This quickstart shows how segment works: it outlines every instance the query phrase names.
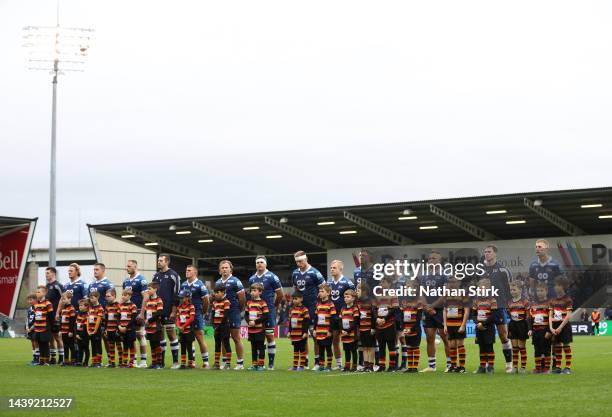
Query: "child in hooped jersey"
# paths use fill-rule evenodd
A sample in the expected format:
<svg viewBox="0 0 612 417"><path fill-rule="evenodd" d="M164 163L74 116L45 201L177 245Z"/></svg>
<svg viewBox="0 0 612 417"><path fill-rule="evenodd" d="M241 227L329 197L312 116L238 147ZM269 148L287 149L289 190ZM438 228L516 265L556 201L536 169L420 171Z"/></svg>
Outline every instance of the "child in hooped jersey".
<svg viewBox="0 0 612 417"><path fill-rule="evenodd" d="M79 299L79 310L76 319L76 332L77 354L76 366L88 366L90 356L89 345L89 340L87 330L87 323L89 306L89 302L88 298Z"/></svg>
<svg viewBox="0 0 612 417"><path fill-rule="evenodd" d="M136 322L138 311L138 307L131 300L133 294L131 289L124 289L122 293L119 312L120 316L118 329L122 346L122 354L119 367L124 368L135 368L136 352L135 346L136 334Z"/></svg>
<svg viewBox="0 0 612 417"><path fill-rule="evenodd" d="M91 344L91 354L92 362L91 367L96 368L101 368L102 354L102 323L104 315L104 309L99 302L99 293L95 290L90 292L89 297L89 306L86 326L88 338Z"/></svg>
<svg viewBox="0 0 612 417"><path fill-rule="evenodd" d="M36 303L36 294L28 294L27 299L29 306L27 312L26 324L25 329L27 334L26 338L31 341L32 351L32 361L29 363L32 365L38 365L40 356L39 351L38 344L34 336L34 325L35 317L34 306Z"/></svg>
<svg viewBox="0 0 612 417"><path fill-rule="evenodd" d="M418 373L418 368L420 357L420 347L422 332L421 324L422 320L423 310L426 304L426 299L418 294L420 286L418 280L414 279L408 282L407 287L413 290L415 295L403 297L400 301L401 318L403 331L408 351L407 364L406 373Z"/></svg>
<svg viewBox="0 0 612 417"><path fill-rule="evenodd" d="M466 336L466 324L470 313L469 298L464 296L450 296L442 298L444 307L443 314L444 331L448 338L450 351L451 365L448 371L450 373L465 373L465 369L466 353L464 344L464 340ZM447 285L449 289L456 290L460 288L460 281L454 277L449 277Z"/></svg>
<svg viewBox="0 0 612 417"><path fill-rule="evenodd" d="M253 283L250 288L250 292L251 298L247 301L245 311L245 320L248 324L249 340L251 342L252 360L252 366L247 369L254 371L262 371L266 369L264 365L265 355L265 341L264 324L268 321L269 309L267 303L261 297L264 288L262 283Z"/></svg>
<svg viewBox="0 0 612 417"><path fill-rule="evenodd" d="M59 366L69 366L76 362L75 347L76 317L76 311L74 307L71 303L72 294L69 292L65 292L60 300L58 308L60 308L60 332L62 339L64 350L64 362Z"/></svg>
<svg viewBox="0 0 612 417"><path fill-rule="evenodd" d="M526 341L529 337L530 323L528 319L529 313L529 302L523 295L522 282L518 281L513 281L510 285L510 294L512 298L508 303L508 311L510 315L510 321L508 327L508 333L512 346L512 354L513 372L524 374L526 371L527 356ZM521 363L519 367L519 355Z"/></svg>
<svg viewBox="0 0 612 417"><path fill-rule="evenodd" d="M360 293L358 303L358 307L360 316L359 323L359 339L363 353L363 372L373 372L375 357L375 352L376 344L375 333L376 333L372 300L369 289L363 282L360 288Z"/></svg>
<svg viewBox="0 0 612 417"><path fill-rule="evenodd" d="M319 370L323 372L330 372L332 363L332 322L337 319L337 313L334 305L330 298L331 293L331 289L329 285L325 283L319 286L319 302L317 302L315 309L315 317L316 317L314 330L316 339L319 349Z"/></svg>
<svg viewBox="0 0 612 417"><path fill-rule="evenodd" d="M551 310L550 313L550 330L553 336L552 337L554 356L554 361L552 373L557 374L571 374L572 355L571 344L573 340L572 335L571 327L568 323L572 312L572 306L573 302L566 292L569 284L566 278L562 277L555 278L554 288L556 296L550 303ZM561 364L563 354L565 354L565 367L562 371Z"/></svg>
<svg viewBox="0 0 612 417"><path fill-rule="evenodd" d="M493 311L497 309L497 303L495 297L475 297L472 308L475 316L476 328L476 338L475 342L479 345L480 357L480 366L474 373L482 374L486 373L490 374L494 374L494 367L495 355L493 347L495 340L495 327ZM488 289L492 286L489 278L482 278L478 284L481 289Z"/></svg>
<svg viewBox="0 0 612 417"><path fill-rule="evenodd" d="M106 301L104 325L105 323L104 335L107 341L107 354L109 362L106 366L112 368L116 366L116 358L122 359L123 351L118 328L120 320L120 304L116 299L116 291L114 287L107 289L105 296Z"/></svg>
<svg viewBox="0 0 612 417"><path fill-rule="evenodd" d="M294 348L293 357L293 367L288 369L291 371L304 371L306 355L306 345L308 337L308 330L310 323L309 309L302 304L303 299L303 295L300 291L295 291L292 296L293 303L289 312L289 337Z"/></svg>
<svg viewBox="0 0 612 417"><path fill-rule="evenodd" d="M344 293L345 306L343 306L340 312L340 337L343 344L344 356L344 365L343 372L355 372L358 364L357 347L358 337L359 319L360 315L358 307L355 303L356 299L356 292L351 289L347 289Z"/></svg>
<svg viewBox="0 0 612 417"><path fill-rule="evenodd" d="M545 374L550 373L551 357L551 344L552 334L550 330L550 302L548 298L548 284L545 282L540 282L536 284L536 299L531 303L529 316L530 314L531 329L528 334L532 339L532 343L534 346L534 356L535 368L533 372L537 374L543 373Z"/></svg>
<svg viewBox="0 0 612 417"><path fill-rule="evenodd" d="M181 356L181 364L179 369L191 369L195 368L194 352L192 348L194 339L193 324L196 315L195 308L191 301L191 291L184 289L179 292L179 298L181 302L177 310L176 323L180 336ZM187 356L189 360L187 365Z"/></svg>
<svg viewBox="0 0 612 417"><path fill-rule="evenodd" d="M225 286L218 283L214 289L214 300L211 307L213 316L212 321L214 329L215 351L215 359L212 370L230 369L232 352L230 342L229 313L232 305L225 295ZM225 351L225 355L223 359L223 367L219 366L223 349Z"/></svg>
<svg viewBox="0 0 612 417"><path fill-rule="evenodd" d="M163 369L162 358L162 354L161 342L163 335L162 330L163 302L157 293L161 284L155 281L148 284L147 291L149 296L144 306L145 324L146 337L150 344L151 358L151 363L147 369Z"/></svg>

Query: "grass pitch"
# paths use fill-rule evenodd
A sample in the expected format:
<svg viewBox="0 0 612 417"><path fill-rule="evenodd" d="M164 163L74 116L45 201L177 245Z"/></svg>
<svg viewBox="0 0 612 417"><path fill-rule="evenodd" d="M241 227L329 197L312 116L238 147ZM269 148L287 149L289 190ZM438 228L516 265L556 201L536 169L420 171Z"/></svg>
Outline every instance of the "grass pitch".
<svg viewBox="0 0 612 417"><path fill-rule="evenodd" d="M286 370L291 364L292 352L290 344L285 338L277 342L277 370L268 372L189 370L91 369L30 366L31 353L29 341L22 339L0 339L0 397L74 397L75 407L69 410L0 410L0 416L16 415L133 416L252 416L315 416L319 417L363 416L387 417L394 416L571 416L612 416L612 337L582 337L576 337L573 346L573 375L507 375L503 373L503 358L500 345L496 343L496 375L474 375L470 372L478 365L477 348L472 339L466 339L468 374L443 374L440 370L434 374L344 374L337 372L323 374L312 372L293 373ZM528 370L533 367L530 344ZM444 363L443 353L438 352L438 363ZM247 342L245 358L251 358ZM421 368L426 361L421 356Z"/></svg>

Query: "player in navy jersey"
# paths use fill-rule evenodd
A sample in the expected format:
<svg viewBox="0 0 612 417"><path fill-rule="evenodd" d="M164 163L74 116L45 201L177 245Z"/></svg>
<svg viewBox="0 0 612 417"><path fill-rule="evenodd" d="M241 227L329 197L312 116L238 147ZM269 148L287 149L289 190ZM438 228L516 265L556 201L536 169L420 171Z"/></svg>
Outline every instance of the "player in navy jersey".
<svg viewBox="0 0 612 417"><path fill-rule="evenodd" d="M359 253L359 266L354 271L353 276L353 280L357 290L357 296L362 299L362 292L361 294L362 285L367 286L368 290L363 295L368 294L371 298L372 290L379 283L374 279L373 258L369 250L362 248ZM359 362L358 371L364 371L364 365L363 349L361 345L361 338L359 338L358 345L358 357Z"/></svg>
<svg viewBox="0 0 612 417"><path fill-rule="evenodd" d="M294 254L294 257L297 267L292 274L292 282L295 291L300 291L303 295L303 304L309 311L310 317L316 317L315 309L316 308L319 286L325 282L323 275L315 268L310 265L305 251L299 251ZM315 338L313 330L314 325L312 325L310 332L313 338L315 363L313 370L319 370L319 356L318 345ZM306 342L305 359L305 367L308 367L308 356L309 352L308 345Z"/></svg>
<svg viewBox="0 0 612 417"><path fill-rule="evenodd" d="M209 291L205 285L198 277L198 267L192 264L187 266L185 274L186 280L181 284L180 291L189 291L191 295L191 301L195 310L195 317L191 326L194 335L198 343L200 350L200 355L202 359L204 368L209 368L209 358L208 349L205 341L203 332L204 326L204 321L203 314L208 311L209 303Z"/></svg>
<svg viewBox="0 0 612 417"><path fill-rule="evenodd" d="M103 308L106 306L106 291L113 287L113 285L109 279L105 275L106 266L102 263L95 263L94 266L94 281L89 285L88 292L90 294L93 292L97 292L99 296L99 302Z"/></svg>
<svg viewBox="0 0 612 417"><path fill-rule="evenodd" d="M327 283L330 287L331 291L331 300L335 307L336 312L339 314L346 305L344 298L345 291L349 289L355 290L355 285L343 275L344 263L339 260L333 260L330 265L331 278L328 279ZM336 362L336 370L342 370L342 359L340 345L340 331L339 320L333 320L332 333L334 354Z"/></svg>
<svg viewBox="0 0 612 417"><path fill-rule="evenodd" d="M542 239L538 239L535 244L535 252L537 259L532 262L529 267L529 290L530 294L534 299L536 283L546 283L548 287L548 294L554 294L554 286L555 278L563 274L560 264L549 255L549 241Z"/></svg>
<svg viewBox="0 0 612 417"><path fill-rule="evenodd" d="M47 267L45 271L45 277L47 282L46 286L47 292L45 297L52 305L55 313L52 328L52 339L50 343L50 364L52 365L57 363L62 364L63 362L63 345L60 331L58 305L62 295L62 285L56 280L57 270L53 267ZM58 356L56 361L56 355Z"/></svg>
<svg viewBox="0 0 612 417"><path fill-rule="evenodd" d="M228 322L230 329L230 335L234 341L237 358L237 364L234 370L240 370L244 369L244 358L243 360L244 348L240 336L241 314L244 309L246 302L246 296L242 282L236 277L232 275L233 265L229 260L222 260L219 264L219 272L221 276L216 282L214 286L219 286L224 285L226 297L230 302L230 308Z"/></svg>
<svg viewBox="0 0 612 417"><path fill-rule="evenodd" d="M80 267L77 263L71 263L68 268L68 276L70 281L63 286L63 292L67 292L71 293L71 303L78 311L79 301L82 299L87 297L88 293L86 284L80 279L81 274Z"/></svg>
<svg viewBox="0 0 612 417"><path fill-rule="evenodd" d="M359 258L360 266L354 270L353 276L353 280L356 288L360 287L362 283L367 286L371 291L375 286L379 285L378 281L374 279L374 275L372 255L367 249L361 249L359 253Z"/></svg>
<svg viewBox="0 0 612 417"><path fill-rule="evenodd" d="M437 333L443 341L447 360L447 365L446 370L450 369L450 351L447 337L443 330L443 297L431 296L426 296L426 300L427 304L424 310L425 313L424 326L427 344L428 366L420 372L436 372L436 352L435 339ZM441 262L442 258L441 254L437 251L431 251L428 256L427 269L426 273L420 277L420 283L421 287L430 289L440 288L446 285L448 277L443 274Z"/></svg>
<svg viewBox="0 0 612 417"><path fill-rule="evenodd" d="M146 279L138 270L138 264L136 260L127 260L126 271L128 275L124 280L122 284L122 289L131 291L130 301L136 305L138 315L144 307L144 295L147 294L147 283ZM146 338L145 327L144 325L137 325L135 331L136 338L139 342L140 356L140 368L147 368Z"/></svg>
<svg viewBox="0 0 612 417"><path fill-rule="evenodd" d="M511 298L509 285L512 278L511 272L497 261L497 247L494 245L489 245L484 248L484 266L485 274L491 282L491 287L499 291L499 296L495 297L496 299L498 308L493 312L494 320L499 338L502 345L503 354L506 362L506 373L512 373L513 369L512 362L512 343L508 337L508 326L509 318L506 306Z"/></svg>
<svg viewBox="0 0 612 417"><path fill-rule="evenodd" d="M276 324L276 313L277 309L284 298L284 292L279 278L272 272L267 269L267 260L265 256L261 255L256 257L255 263L256 269L256 273L249 278L249 287L255 283L261 283L263 286L263 293L261 297L267 304L269 310L267 323L265 323L265 334L267 343L268 363L268 369L273 371L276 351L276 345L274 335L274 331Z"/></svg>
<svg viewBox="0 0 612 417"><path fill-rule="evenodd" d="M173 364L171 369L180 369L180 364L178 363L179 347L179 342L175 330L175 325L176 313L179 301L178 296L181 279L178 273L168 267L171 260L169 254L160 254L157 261L158 272L155 273L152 282L159 283L159 289L157 293L163 303L162 319L162 324L166 331L166 334L170 342ZM162 337L160 344L162 355L162 360L161 367L165 366L166 337Z"/></svg>

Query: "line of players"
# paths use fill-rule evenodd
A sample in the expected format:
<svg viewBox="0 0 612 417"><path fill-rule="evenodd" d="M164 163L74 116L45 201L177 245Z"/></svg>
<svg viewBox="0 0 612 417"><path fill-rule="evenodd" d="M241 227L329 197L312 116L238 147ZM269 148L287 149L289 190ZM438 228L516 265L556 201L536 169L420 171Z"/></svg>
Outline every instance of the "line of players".
<svg viewBox="0 0 612 417"><path fill-rule="evenodd" d="M371 257L367 249L360 252L361 268L355 271L354 278L361 292L357 301L353 283L342 275L342 261L333 261L330 267L332 277L327 284L321 273L308 264L306 254L300 251L295 254L297 267L292 276L295 291L293 307L290 314L290 337L295 346L293 370L308 368L308 332L313 336L315 365L313 369L331 369L332 345L337 369L343 368L339 343L343 343L345 355L344 369L373 370L375 362L379 371L385 369L387 347L389 351L389 371L398 368L398 341L403 354L400 367L414 373L419 360L420 328L422 314L428 345L428 365L423 371L435 371L435 334L442 336L447 354L447 371L465 372L465 325L471 309L476 312L477 338L481 351L481 365L476 372L493 372L495 326L502 341L508 372L524 372L526 360L525 340L532 332L537 358L535 372L546 372L550 367L550 342L555 342L555 373L560 371L560 353L565 352L567 374L571 365L571 330L567 324L571 310L571 299L562 293L568 284L562 279L553 287L557 294L557 303L552 306L545 300L554 277L550 270L561 272L560 268L547 256L548 242L539 239L536 244L537 265L530 266L530 277L535 277L538 298L537 309L529 308L518 282L511 283L510 273L496 262L496 247L488 246L484 251L488 279L478 283L484 287L495 284L512 292L510 338L505 325L507 310L497 306L495 299L475 300L472 306L469 301L444 298L433 300L368 298L368 284L372 285ZM197 268L189 266L186 272L187 279L181 286L178 274L167 267L170 260L167 255L160 255L158 262L159 271L148 288L144 277L137 273L136 261L128 261L128 276L124 283L123 305L128 300L135 305L134 338L130 330L128 339L136 339L140 341L141 366L146 363L144 333L150 344L155 367L164 367L165 338L161 334L164 327L170 340L174 368L178 368L178 339L174 331L176 325L181 334L181 340L195 336L199 343L204 367L208 367L208 352L202 333L202 312L208 310L209 296L205 286L197 277ZM273 332L276 308L283 298L282 288L277 276L267 270L265 256L256 258L256 272L248 282L261 284L259 297L264 297L259 309L252 309L246 296L240 280L232 275L231 261L222 261L219 266L221 277L216 283L212 309L215 329L215 367L228 368L231 351L229 337L234 340L237 359L236 369L243 369L243 348L240 337L241 312L246 308L245 320L249 323L249 339L256 344L252 350L257 356L252 368L263 369L264 348L258 344L264 335L268 343L269 369L274 367L275 344ZM57 315L50 326L53 334L64 321L64 306L74 307L75 296L83 295L83 284L78 282L78 265L74 264L69 267L70 282L65 289L67 294L59 308L50 307ZM123 339L119 325L108 327L109 317L126 313L107 308L98 322L106 325L99 339L105 343L110 367L115 365L115 346ZM112 306L118 304L109 281L103 277L104 265L96 264L94 271L95 281L90 287L90 295L101 297ZM46 297L58 290L54 269L48 268L47 275ZM433 286L446 285L447 277L421 277L420 285ZM95 367L101 363L101 349L95 336L91 344ZM178 314L186 300L193 304L194 316ZM406 285L405 281L385 278L382 286ZM427 262L441 262L440 253L432 251ZM133 366L132 346L127 343L129 366ZM30 298L32 304L40 306L41 294ZM309 324L309 331L299 332L305 322ZM192 349L185 350L193 365ZM458 285L459 281L451 279L448 286ZM181 320L189 320L188 332ZM82 302L76 301L80 310L85 308ZM219 309L219 301L228 308ZM407 285L417 285L417 281L410 281ZM77 353L83 350L77 342ZM182 287L180 303L177 296ZM60 331L64 340L67 333ZM533 273L532 267L541 269ZM518 355L522 364L518 368ZM359 316L351 319L358 310Z"/></svg>

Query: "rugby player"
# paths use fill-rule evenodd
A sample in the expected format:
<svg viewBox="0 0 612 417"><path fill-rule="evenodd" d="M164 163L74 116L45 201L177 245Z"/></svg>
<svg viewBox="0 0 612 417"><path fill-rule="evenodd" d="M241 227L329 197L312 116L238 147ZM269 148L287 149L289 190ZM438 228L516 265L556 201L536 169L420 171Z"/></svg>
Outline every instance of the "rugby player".
<svg viewBox="0 0 612 417"><path fill-rule="evenodd" d="M209 303L209 293L207 288L203 282L198 277L198 267L192 264L187 266L185 275L187 279L181 285L181 291L190 291L191 297L191 301L195 310L195 317L191 326L194 335L198 343L200 349L200 353L203 363L203 368L209 368L209 358L208 349L203 335L204 323L203 314L208 311Z"/></svg>
<svg viewBox="0 0 612 417"><path fill-rule="evenodd" d="M318 347L313 330L314 328L314 317L316 317L316 308L319 286L325 282L323 275L315 268L308 263L308 259L306 253L300 250L295 253L294 257L297 267L292 274L292 282L295 291L300 291L303 295L303 305L309 310L309 314L313 321L311 322L310 333L313 338L314 350L314 360L315 364L312 370L318 371L320 369L319 364L319 352ZM308 343L306 343L305 358L305 367L308 368L308 353L309 355Z"/></svg>
<svg viewBox="0 0 612 417"><path fill-rule="evenodd" d="M512 279L511 272L505 267L500 264L497 259L497 247L491 244L485 247L483 251L484 257L484 264L485 274L491 282L491 287L497 290L499 295L496 298L498 308L493 312L494 322L496 326L506 364L506 373L513 373L512 356L512 344L508 336L508 328L509 318L508 311L506 307L511 299L509 283Z"/></svg>
<svg viewBox="0 0 612 417"><path fill-rule="evenodd" d="M529 267L529 277L530 295L535 298L535 292L536 284L542 282L547 284L548 288L548 293L551 297L554 293L554 288L555 278L563 274L560 264L549 255L549 242L544 239L538 239L535 243L535 252L537 259L532 262Z"/></svg>
<svg viewBox="0 0 612 417"><path fill-rule="evenodd" d="M161 299L163 303L163 309L161 321L167 336L170 341L170 345L173 363L172 369L176 369L181 368L178 361L179 351L179 341L176 335L175 328L175 319L179 301L178 296L180 288L180 277L177 272L169 268L169 265L171 260L169 254L160 254L157 261L158 271L154 276L152 282L160 284L157 294ZM167 344L166 339L163 335L160 342L161 352L161 367L165 367L165 353ZM141 310L141 315L145 313ZM147 301L146 295L144 300Z"/></svg>
<svg viewBox="0 0 612 417"><path fill-rule="evenodd" d="M447 360L446 373L450 368L451 361L449 345L447 337L443 330L443 318L442 297L428 295L426 298L427 305L424 309L425 315L424 326L426 337L428 361L428 366L420 371L423 372L436 372L436 350L435 341L437 333L443 341ZM433 289L445 286L447 282L447 277L443 275L441 269L437 272L435 267L428 267L425 274L420 277L420 283L423 288ZM433 250L429 253L427 266L431 266L440 265L442 257L438 251Z"/></svg>
<svg viewBox="0 0 612 417"><path fill-rule="evenodd" d="M244 348L240 336L241 314L244 310L246 302L246 296L242 282L236 277L232 275L233 265L229 260L222 260L219 264L219 272L221 276L216 282L214 286L224 286L226 297L230 302L230 309L228 318L228 322L230 329L230 335L234 342L237 358L237 364L234 370L240 370L244 369L244 358L243 360Z"/></svg>
<svg viewBox="0 0 612 417"><path fill-rule="evenodd" d="M124 280L122 284L122 289L131 291L130 301L136 305L137 311L137 315L139 315L144 305L144 296L147 292L147 283L146 279L138 270L138 265L136 260L127 260L126 271L128 275ZM140 361L139 368L147 368L147 344L145 334L145 329L144 322L141 324L136 326L135 334L139 344L140 352Z"/></svg>
<svg viewBox="0 0 612 417"><path fill-rule="evenodd" d="M336 312L339 314L346 305L344 298L344 294L348 289L355 290L355 287L353 283L343 275L344 263L339 260L333 260L330 265L331 278L329 278L327 282L331 290L331 299L334 304ZM342 359L340 345L341 338L340 335L340 327L335 325L340 323L340 320L332 321L333 351L336 363L335 370L342 370Z"/></svg>
<svg viewBox="0 0 612 417"><path fill-rule="evenodd" d="M265 335L267 343L268 363L268 370L273 370L275 361L276 347L274 332L276 321L276 312L281 303L284 298L284 292L280 280L277 275L267 269L267 260L265 256L259 254L255 260L256 272L249 279L249 287L256 283L261 283L263 287L262 299L266 302L269 310L267 323L265 323Z"/></svg>

